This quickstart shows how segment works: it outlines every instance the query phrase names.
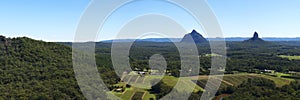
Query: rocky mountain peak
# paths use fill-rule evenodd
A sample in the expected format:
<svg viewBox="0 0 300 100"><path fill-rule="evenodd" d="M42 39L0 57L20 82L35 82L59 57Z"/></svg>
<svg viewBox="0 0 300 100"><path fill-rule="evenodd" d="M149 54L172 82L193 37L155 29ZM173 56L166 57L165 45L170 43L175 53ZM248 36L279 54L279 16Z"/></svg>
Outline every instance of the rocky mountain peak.
<svg viewBox="0 0 300 100"><path fill-rule="evenodd" d="M190 33L185 35L181 41L181 42L190 43L194 43L192 42L197 43L203 43L208 42L202 35L195 30L194 30Z"/></svg>
<svg viewBox="0 0 300 100"><path fill-rule="evenodd" d="M256 32L255 31L253 37L245 41L252 42L254 42L265 41L263 40L261 38L260 39L258 33Z"/></svg>
<svg viewBox="0 0 300 100"><path fill-rule="evenodd" d="M259 37L257 32L255 32L253 36L253 38L258 39Z"/></svg>

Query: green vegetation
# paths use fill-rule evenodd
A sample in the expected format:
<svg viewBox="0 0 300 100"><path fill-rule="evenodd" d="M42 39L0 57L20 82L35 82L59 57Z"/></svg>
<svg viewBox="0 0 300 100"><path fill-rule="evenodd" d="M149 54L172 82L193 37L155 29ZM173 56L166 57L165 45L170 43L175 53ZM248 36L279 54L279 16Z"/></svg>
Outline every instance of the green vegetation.
<svg viewBox="0 0 300 100"><path fill-rule="evenodd" d="M274 81L274 83L275 83L277 87L282 87L280 86L286 85L292 82L293 80L294 79L280 78L269 76L263 75L259 75L260 77L268 79Z"/></svg>
<svg viewBox="0 0 300 100"><path fill-rule="evenodd" d="M71 48L60 44L37 41L25 37L19 38L12 38L14 39L7 38L0 36L0 67L0 99L63 99L84 99L84 98L80 91L75 78L73 69L72 65Z"/></svg>
<svg viewBox="0 0 300 100"><path fill-rule="evenodd" d="M291 76L291 74L283 73L279 72L276 72L272 73L265 73L265 75L269 75L275 77L280 77Z"/></svg>
<svg viewBox="0 0 300 100"><path fill-rule="evenodd" d="M150 94L150 92L144 89L142 89L134 87L129 87L131 88L126 88L124 92L113 92L114 95L120 97L121 99L128 100L132 100L134 98L139 100L138 98L145 100L149 100L150 98L154 98L155 100L155 96L154 94ZM141 94L139 93L144 93L142 94L144 95L140 96Z"/></svg>
<svg viewBox="0 0 300 100"><path fill-rule="evenodd" d="M146 76L142 77L136 77L136 79L139 79L144 78L143 83L138 83L138 81L135 82L137 83L130 83L130 81L128 81L126 82L131 84L131 87L127 88L126 89L124 92L113 92L115 95L121 97L122 99L129 100L137 92L144 92L145 94L143 100L147 100L151 98L155 98L159 98L159 96L157 97L157 93L162 93L160 92L153 92L158 90L153 90L153 86L151 87L152 82L154 81L162 78L161 82L157 83L159 84L163 84L162 87L170 88L171 89L177 84L181 85L180 86L179 88L173 88L175 89L179 92L183 92L187 89L194 89L194 92L203 91L203 89L199 86L192 82L192 78L188 78L188 77L180 79L180 82L178 82L179 79L175 77L171 76L166 76L162 77L158 76ZM112 86L125 86L125 83L121 82L119 83ZM133 80L132 75L128 75L125 77L131 77L130 80ZM190 86L196 86L194 87L188 87ZM166 93L170 92L168 91L164 92ZM163 93L160 95L163 96ZM160 87L156 89L160 89ZM128 79L130 78L125 78Z"/></svg>
<svg viewBox="0 0 300 100"><path fill-rule="evenodd" d="M115 93L115 95L120 97L123 99L129 100L136 92L144 92L145 94L143 100L147 100L150 98L159 98L168 93L170 91L167 89L176 89L176 91L180 92L184 92L185 89L190 89L190 88L194 89L193 93L195 94L192 95L196 96L195 93L204 92L203 88L205 87L208 77L204 76L194 77L183 77L179 83L178 81L179 79L175 77L171 76L167 76L163 77L161 82L157 83L161 85L156 85L152 87L148 86L142 88L147 88L145 89L141 89L133 86L138 85L136 84L129 88L123 93ZM272 81L276 87L281 87L287 85L295 81L292 79L285 78L270 76L271 75L255 74L251 74L243 73L241 74L228 74L224 76L221 84L219 89L221 90L225 90L232 87L237 87L242 84L249 79L255 79L259 78L260 79L264 79ZM145 80L147 79L148 83L154 80L160 79L162 77L156 76L145 76ZM182 87L176 88L172 88L177 84L178 84ZM118 83L120 84L115 84L118 86L124 86L124 83ZM189 87L195 85L196 85L195 88ZM167 90L165 91L160 91L162 90ZM159 91L157 92L152 92L154 91ZM280 74L284 74L282 73L277 73ZM283 75L287 75L289 74L285 74ZM157 97L154 96L156 95Z"/></svg>
<svg viewBox="0 0 300 100"><path fill-rule="evenodd" d="M136 92L131 99L132 100L142 100L145 93L146 92Z"/></svg>
<svg viewBox="0 0 300 100"><path fill-rule="evenodd" d="M300 60L300 56L289 56L285 55L281 55L278 57L285 58L286 58L290 60Z"/></svg>
<svg viewBox="0 0 300 100"><path fill-rule="evenodd" d="M275 87L275 83L271 80L270 80L263 78L255 78L251 79L251 78L246 81L243 82L243 83L236 87L230 87L219 91L219 94L230 94L230 95L222 99L229 100L239 100L243 99L250 100L263 100L268 99L266 100L285 99L290 99L294 100L295 99L299 99L300 97L299 93L300 93L299 89L300 83L297 81L291 83L287 85L281 86L283 87L277 88Z"/></svg>
<svg viewBox="0 0 300 100"><path fill-rule="evenodd" d="M270 80L274 82L277 87L281 87L285 85L287 85L294 81L293 79L289 79L285 78L275 77L266 75L258 74L231 74L233 75L228 74L228 75L223 76L223 80L221 80L222 82L220 86L220 89L222 89L232 86L238 86L244 82L245 81L249 79L261 78ZM208 79L209 78L201 78L198 80L193 80L194 84L195 83L202 88L204 88Z"/></svg>
<svg viewBox="0 0 300 100"><path fill-rule="evenodd" d="M209 43L197 44L199 52L197 56L200 60L200 69L198 73L178 79L181 71L182 71L180 57L179 53L174 43L161 43L137 42L131 47L129 58L130 68L136 71L147 72L147 71L159 74L165 74L166 76L162 77L158 75L154 76L141 75L130 70L123 70L129 74L122 77L118 77L111 62L111 43L96 43L96 61L100 75L106 85L110 90L111 93L125 100L136 99L150 100L150 98L157 99L162 97L170 92L170 90L174 89L178 95L190 89L194 89L190 99L199 99L204 89L207 80L211 64L211 57L221 56L216 53L211 53ZM28 38L11 38L0 37L0 67L0 99L85 99L82 94L76 81L72 65L72 50L69 43L51 43L33 40ZM259 44L252 44L248 42L227 42L227 61L226 74L222 81L221 87L217 95L226 95L225 99L240 99L239 95L245 95L245 98L252 99L256 97L259 99L272 99L277 98L298 99L300 94L299 89L299 81L300 63L299 56L283 56L286 55L300 55L300 47L266 42ZM149 66L149 58L155 54L161 54L166 59L167 65L167 70L151 69ZM153 81L160 79L157 84L152 86ZM174 88L177 83L182 87ZM189 70L191 72L196 70Z"/></svg>
<svg viewBox="0 0 300 100"><path fill-rule="evenodd" d="M217 54L216 54L212 53L214 54L205 54L205 56L209 57L218 56L222 56Z"/></svg>
<svg viewBox="0 0 300 100"><path fill-rule="evenodd" d="M136 91L132 90L127 90L121 95L120 99L121 98L125 100L130 100L132 96L133 96Z"/></svg>

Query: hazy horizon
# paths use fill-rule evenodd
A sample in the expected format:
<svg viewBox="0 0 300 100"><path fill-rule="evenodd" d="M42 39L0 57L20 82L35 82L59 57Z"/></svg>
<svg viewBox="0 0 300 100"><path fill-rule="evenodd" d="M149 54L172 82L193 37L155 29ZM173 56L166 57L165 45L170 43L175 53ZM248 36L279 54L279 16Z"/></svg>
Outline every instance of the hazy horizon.
<svg viewBox="0 0 300 100"><path fill-rule="evenodd" d="M286 41L300 41L300 39L300 37L261 37L259 38L266 39L299 39L299 40L283 40ZM30 38L35 40L39 40L47 42L73 42L73 40L69 41L65 40L67 41L62 40L60 41L61 40L55 41L49 41L40 39L36 39L31 37L25 36L21 36L11 37L3 35L0 34L0 36L5 36L7 38L12 38L25 37ZM103 40L91 41L81 41L84 42L103 42L107 41L120 40L135 40L135 38L121 38L119 39L107 39ZM181 37L175 38L168 38L154 37L150 37L148 38L139 38L138 40L156 39L182 39L182 37L180 38ZM252 37L224 37L224 39L242 39L246 40ZM210 38L205 37L203 38L210 39L216 39L219 37ZM243 41L241 40L236 40L239 41ZM280 40L276 40L274 41L278 41Z"/></svg>

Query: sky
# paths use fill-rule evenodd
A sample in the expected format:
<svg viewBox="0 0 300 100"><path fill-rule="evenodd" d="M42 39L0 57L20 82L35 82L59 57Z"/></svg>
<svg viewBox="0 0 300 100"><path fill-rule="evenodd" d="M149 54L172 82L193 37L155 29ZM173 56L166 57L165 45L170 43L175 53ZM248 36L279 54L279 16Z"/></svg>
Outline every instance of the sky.
<svg viewBox="0 0 300 100"><path fill-rule="evenodd" d="M62 41L73 41L77 27L82 15L87 7L88 7L91 0L0 0L0 34L9 37L20 37L24 36L39 40L55 42ZM299 10L300 0L207 0L208 4L216 15L223 32L224 37L251 37L256 30L259 33L261 37L300 37L300 8ZM166 3L160 0L144 0L123 6L116 11L110 16L108 18L99 34L98 40L103 40L114 39L117 32L125 23L135 17L145 13L160 13L168 16L183 26L187 33L195 29L201 33L203 32L200 25L196 23L192 16L183 9L179 8L171 4ZM174 37L181 38L185 33L181 35L171 36L173 39ZM208 35L202 34L206 37Z"/></svg>

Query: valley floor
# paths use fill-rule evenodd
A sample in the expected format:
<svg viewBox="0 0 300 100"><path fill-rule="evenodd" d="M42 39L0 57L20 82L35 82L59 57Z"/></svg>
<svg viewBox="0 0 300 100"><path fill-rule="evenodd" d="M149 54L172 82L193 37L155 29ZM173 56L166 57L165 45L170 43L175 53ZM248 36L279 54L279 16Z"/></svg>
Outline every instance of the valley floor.
<svg viewBox="0 0 300 100"><path fill-rule="evenodd" d="M116 85L125 87L126 83L131 85L131 87L126 87L124 91L123 92L119 92L113 91L112 93L117 96L124 100L130 100L133 98L139 98L143 100L156 99L155 94L151 94L149 91L151 88L151 84L149 83L153 80L161 79L162 77L162 82L163 82L168 85L173 87L179 91L185 91L193 88L193 92L204 91L205 86L209 76L205 75L196 76L190 77L186 77L178 78L171 76L159 77L161 76L145 76L131 75L127 75L123 77L123 81ZM249 78L254 78L258 77L268 79L274 81L277 87L282 87L280 86L286 85L295 80L294 79L284 78L283 78L279 76L275 76L270 74L256 74L244 73L240 73L238 74L226 74L223 76L223 80L221 80L221 84L219 88L220 89L224 88L228 86L237 86L248 79ZM177 83L178 87L174 87ZM277 74L281 74L283 73L279 73Z"/></svg>

